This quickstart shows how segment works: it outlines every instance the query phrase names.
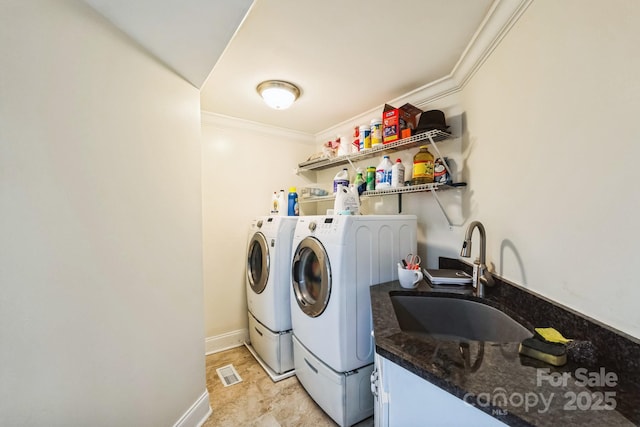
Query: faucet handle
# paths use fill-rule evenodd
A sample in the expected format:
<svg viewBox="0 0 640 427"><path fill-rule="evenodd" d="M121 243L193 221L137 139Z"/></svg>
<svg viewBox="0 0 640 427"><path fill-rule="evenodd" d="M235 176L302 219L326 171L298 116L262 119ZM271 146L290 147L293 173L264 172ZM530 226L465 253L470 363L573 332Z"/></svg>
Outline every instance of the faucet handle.
<svg viewBox="0 0 640 427"><path fill-rule="evenodd" d="M472 283L474 288L477 288L478 284L479 276L483 273L479 271L481 266L479 258L476 258L473 265Z"/></svg>
<svg viewBox="0 0 640 427"><path fill-rule="evenodd" d="M492 277L490 272L486 269L484 274L480 276L479 281L486 287L490 287L494 286L495 283Z"/></svg>

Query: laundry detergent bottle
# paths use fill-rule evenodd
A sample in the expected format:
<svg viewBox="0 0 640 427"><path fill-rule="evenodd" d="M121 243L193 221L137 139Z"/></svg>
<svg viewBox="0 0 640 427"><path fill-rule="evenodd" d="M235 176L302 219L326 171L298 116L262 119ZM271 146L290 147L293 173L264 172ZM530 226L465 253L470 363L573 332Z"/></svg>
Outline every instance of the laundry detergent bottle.
<svg viewBox="0 0 640 427"><path fill-rule="evenodd" d="M404 186L405 174L405 168L402 163L400 158L398 158L392 168L391 181L391 187L400 187Z"/></svg>
<svg viewBox="0 0 640 427"><path fill-rule="evenodd" d="M356 177L353 184L359 194L362 194L365 190L366 192L366 182L360 169L358 169Z"/></svg>
<svg viewBox="0 0 640 427"><path fill-rule="evenodd" d="M391 162L388 156L385 155L380 163L376 169L376 176L375 187L376 189L389 188L391 185L391 177L393 164Z"/></svg>
<svg viewBox="0 0 640 427"><path fill-rule="evenodd" d="M359 196L356 188L352 183L349 187L345 187L341 184L339 184L337 189L336 196L334 203L334 213L338 215L355 215L359 214Z"/></svg>
<svg viewBox="0 0 640 427"><path fill-rule="evenodd" d="M338 185L343 185L341 186L348 187L349 185L349 180L348 169L344 168L336 174L334 178L333 185L333 192L337 194Z"/></svg>
<svg viewBox="0 0 640 427"><path fill-rule="evenodd" d="M288 216L299 216L298 195L296 191L296 187L290 187L288 197Z"/></svg>

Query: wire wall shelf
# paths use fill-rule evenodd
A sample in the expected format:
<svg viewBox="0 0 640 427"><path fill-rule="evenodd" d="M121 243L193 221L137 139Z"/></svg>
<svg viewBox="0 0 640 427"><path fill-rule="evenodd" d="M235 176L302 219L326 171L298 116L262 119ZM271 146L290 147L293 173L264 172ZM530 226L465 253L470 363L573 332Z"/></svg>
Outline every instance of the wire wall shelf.
<svg viewBox="0 0 640 427"><path fill-rule="evenodd" d="M420 145L421 143L428 142L432 143L442 141L451 138L451 134L440 130L432 130L393 142L381 145L378 147L372 148L365 151L329 158L324 158L302 162L298 166L298 171L307 171L320 170L336 166L354 161L358 161L377 156L384 152L393 151L410 148ZM386 193L390 195L395 193ZM425 191L424 189L418 191Z"/></svg>
<svg viewBox="0 0 640 427"><path fill-rule="evenodd" d="M431 191L441 191L454 188L466 187L467 183L463 182L450 184L438 183L432 183L415 185L400 187L379 189L379 190L366 191L361 194L361 198L366 198L380 196ZM299 203L308 203L317 202L332 201L335 199L335 195L329 195L327 196L313 196L299 199Z"/></svg>

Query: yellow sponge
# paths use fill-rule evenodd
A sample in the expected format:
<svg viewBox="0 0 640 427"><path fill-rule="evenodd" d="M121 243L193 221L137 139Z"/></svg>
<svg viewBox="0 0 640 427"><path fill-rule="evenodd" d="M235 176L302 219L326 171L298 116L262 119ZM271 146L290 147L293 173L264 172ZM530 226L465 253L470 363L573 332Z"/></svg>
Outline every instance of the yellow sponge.
<svg viewBox="0 0 640 427"><path fill-rule="evenodd" d="M519 346L519 354L530 357L555 366L562 366L567 362L566 345L561 343L550 343L536 337L532 337L522 341Z"/></svg>
<svg viewBox="0 0 640 427"><path fill-rule="evenodd" d="M553 328L547 327L549 328L535 328L535 332L541 336L545 341L553 343L560 343L565 344L573 341L564 337L560 332Z"/></svg>

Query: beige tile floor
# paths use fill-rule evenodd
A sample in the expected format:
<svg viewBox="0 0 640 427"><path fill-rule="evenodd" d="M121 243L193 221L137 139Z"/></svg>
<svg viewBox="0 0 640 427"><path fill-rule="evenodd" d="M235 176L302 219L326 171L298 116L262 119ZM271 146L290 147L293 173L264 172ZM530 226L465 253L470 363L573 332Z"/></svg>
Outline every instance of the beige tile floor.
<svg viewBox="0 0 640 427"><path fill-rule="evenodd" d="M324 426L335 427L336 425L307 394L295 376L276 382L272 381L246 348L243 346L206 356L206 374L212 414L202 426L207 427L231 427L242 426L265 427L319 427ZM215 369L232 363L242 380L239 384L223 387ZM373 419L369 418L357 424L357 427L373 426Z"/></svg>

